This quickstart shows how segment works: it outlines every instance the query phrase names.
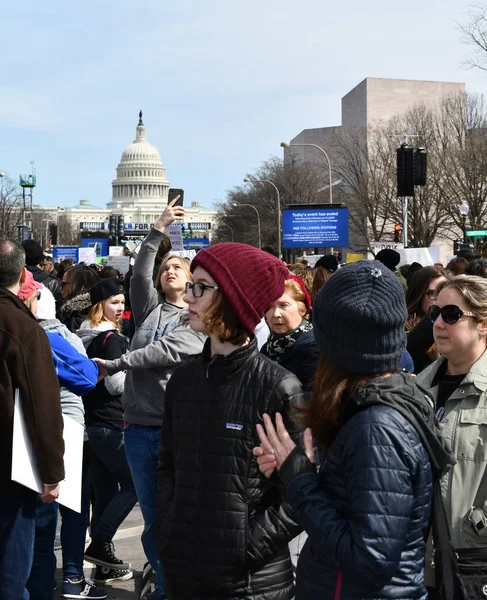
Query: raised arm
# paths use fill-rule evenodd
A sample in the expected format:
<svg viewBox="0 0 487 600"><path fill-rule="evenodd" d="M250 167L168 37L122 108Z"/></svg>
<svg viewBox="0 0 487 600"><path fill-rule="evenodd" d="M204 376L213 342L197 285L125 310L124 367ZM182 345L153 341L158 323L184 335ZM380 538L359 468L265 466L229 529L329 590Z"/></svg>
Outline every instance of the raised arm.
<svg viewBox="0 0 487 600"><path fill-rule="evenodd" d="M149 233L142 243L140 250L135 261L130 287L130 301L136 327L140 325L151 311L158 305L158 295L153 283L153 272L155 260L160 243L163 239L166 228L176 220L184 218L184 208L179 206L173 206L178 198L175 198L166 208Z"/></svg>

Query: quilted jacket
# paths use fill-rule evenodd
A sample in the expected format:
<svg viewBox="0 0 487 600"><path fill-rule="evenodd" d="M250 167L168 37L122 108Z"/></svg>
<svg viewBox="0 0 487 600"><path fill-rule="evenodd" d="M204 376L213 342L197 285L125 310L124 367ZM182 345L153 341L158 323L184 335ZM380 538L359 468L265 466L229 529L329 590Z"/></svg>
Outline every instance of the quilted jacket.
<svg viewBox="0 0 487 600"><path fill-rule="evenodd" d="M302 389L296 377L258 352L255 337L250 344L226 356L210 356L210 339L206 343L202 354L190 359L175 371L167 386L165 401L165 411L158 476L158 542L166 595L171 600L243 599L248 600L288 600L294 597L293 575L287 543L301 531L284 496L284 487L277 478L268 481L260 475L252 450L259 443L255 425L262 421L262 413L289 412L290 406L302 403Z"/></svg>
<svg viewBox="0 0 487 600"><path fill-rule="evenodd" d="M365 386L348 400L353 405L357 394L362 395L361 404L366 407L345 420L329 450L326 462L317 474L311 468L289 470L287 460L278 474L288 485L288 495L298 520L309 536L298 561L296 600L333 599L337 600L384 599L424 600L428 597L424 583L425 540L428 530L432 491L432 473L429 457L415 429L393 406L395 402L408 402L408 394L414 393L420 402L427 402L414 384L405 385L407 376L398 374L376 380ZM383 405L372 405L376 400L378 394Z"/></svg>

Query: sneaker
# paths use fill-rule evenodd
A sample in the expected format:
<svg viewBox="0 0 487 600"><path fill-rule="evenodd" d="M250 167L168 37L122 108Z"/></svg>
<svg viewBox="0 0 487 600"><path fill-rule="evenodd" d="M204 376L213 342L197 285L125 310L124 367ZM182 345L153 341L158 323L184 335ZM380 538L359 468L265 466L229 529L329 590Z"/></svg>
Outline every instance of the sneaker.
<svg viewBox="0 0 487 600"><path fill-rule="evenodd" d="M98 565L96 568L94 579L94 583L103 585L117 581L126 581L132 579L134 574L132 569L115 569L107 567L103 567Z"/></svg>
<svg viewBox="0 0 487 600"><path fill-rule="evenodd" d="M86 550L84 556L85 560L94 564L115 569L130 569L131 564L123 561L117 558L114 553L114 546L112 542L101 542L93 540Z"/></svg>
<svg viewBox="0 0 487 600"><path fill-rule="evenodd" d="M140 599L142 600L166 600L166 596L163 595L157 590L154 591L145 595Z"/></svg>
<svg viewBox="0 0 487 600"><path fill-rule="evenodd" d="M77 582L66 578L63 583L63 593L62 595L64 598L79 599L83 600L87 598L94 600L104 600L108 595L106 591L100 588L95 587L94 585L84 579Z"/></svg>

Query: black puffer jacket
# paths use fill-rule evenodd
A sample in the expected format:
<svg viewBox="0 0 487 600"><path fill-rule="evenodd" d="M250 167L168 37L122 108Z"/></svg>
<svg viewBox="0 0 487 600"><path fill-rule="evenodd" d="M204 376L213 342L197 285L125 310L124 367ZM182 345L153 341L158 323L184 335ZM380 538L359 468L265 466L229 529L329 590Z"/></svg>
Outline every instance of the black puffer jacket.
<svg viewBox="0 0 487 600"><path fill-rule="evenodd" d="M29 266L25 268L27 268L32 274L35 281L42 284L50 290L54 297L56 302L56 306L59 306L61 302L61 281L56 277L52 276L52 275L36 266Z"/></svg>
<svg viewBox="0 0 487 600"><path fill-rule="evenodd" d="M158 542L166 593L170 600L246 599L251 600L290 600L294 594L288 542L300 532L277 476L266 481L260 474L251 450L259 443L255 425L262 421L263 413L273 414L278 411L289 414L289 407L303 402L301 386L296 377L258 352L255 338L250 344L226 356L210 356L210 339L206 343L202 354L189 360L175 371L167 386L158 483ZM293 428L288 418L288 427Z"/></svg>

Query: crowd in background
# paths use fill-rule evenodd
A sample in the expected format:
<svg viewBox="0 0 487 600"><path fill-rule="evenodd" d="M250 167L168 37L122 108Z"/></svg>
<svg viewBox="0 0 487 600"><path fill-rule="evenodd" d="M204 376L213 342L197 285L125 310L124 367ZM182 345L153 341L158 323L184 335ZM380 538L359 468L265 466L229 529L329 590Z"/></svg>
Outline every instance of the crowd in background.
<svg viewBox="0 0 487 600"><path fill-rule="evenodd" d="M60 411L84 426L81 513L56 503L61 479L58 421L50 443L35 439L34 447L52 457L53 471L43 464L44 492L34 499L16 484L0 495L0 512L12 529L0 526L5 550L0 549L0 598L46 600L54 598L56 563L54 544L59 529L63 564L63 598L107 598L105 586L134 577L130 561L116 555L113 538L137 501L144 519L143 548L155 574L154 589L145 600L236 598L257 600L391 598L480 598L485 574L474 560L486 553L487 489L483 474L487 465L487 260L471 255L455 258L446 266L402 265L395 250L382 250L375 259L340 266L334 255L323 256L313 269L305 264L284 265L271 249L259 250L243 244L223 243L199 252L191 262L172 252L164 231L176 219L184 217L184 208L169 205L146 237L126 278L111 267L52 261L36 241L0 240L0 326L4 340L13 335L10 320L15 308L20 325L40 338L50 383L49 411L57 395ZM19 367L30 347L11 357L5 345L5 361L15 360L16 368L0 376L6 398L18 387L36 411L36 393L20 385ZM15 510L30 501L32 528L24 523L25 569L11 566L23 553L9 554L9 541L19 526ZM297 538L302 546L296 570L289 552ZM9 399L3 427L9 429L14 401ZM83 560L95 565L92 578L84 577Z"/></svg>

